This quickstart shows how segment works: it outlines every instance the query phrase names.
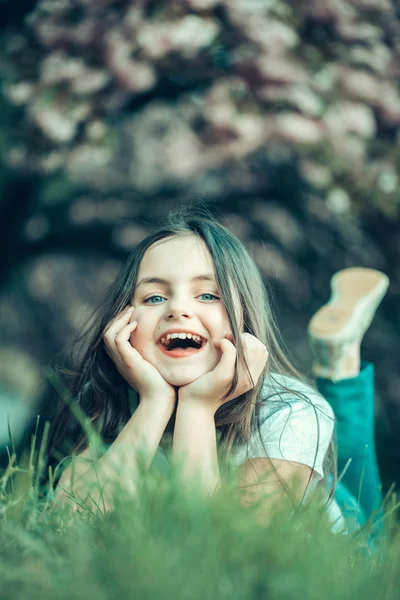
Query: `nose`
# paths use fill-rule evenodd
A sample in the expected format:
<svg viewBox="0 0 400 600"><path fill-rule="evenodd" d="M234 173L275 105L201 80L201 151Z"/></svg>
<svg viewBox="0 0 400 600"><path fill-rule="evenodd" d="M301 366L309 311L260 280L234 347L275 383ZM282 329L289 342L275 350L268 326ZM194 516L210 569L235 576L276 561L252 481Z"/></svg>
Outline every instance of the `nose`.
<svg viewBox="0 0 400 600"><path fill-rule="evenodd" d="M175 318L184 317L190 318L195 314L192 308L188 306L188 301L181 297L176 297L173 299L171 299L166 308L166 319L170 320Z"/></svg>
<svg viewBox="0 0 400 600"><path fill-rule="evenodd" d="M183 317L191 318L193 315L193 311L190 311L186 309L182 309L182 310L177 309L171 310L171 307L167 312L166 318L169 320L176 318Z"/></svg>

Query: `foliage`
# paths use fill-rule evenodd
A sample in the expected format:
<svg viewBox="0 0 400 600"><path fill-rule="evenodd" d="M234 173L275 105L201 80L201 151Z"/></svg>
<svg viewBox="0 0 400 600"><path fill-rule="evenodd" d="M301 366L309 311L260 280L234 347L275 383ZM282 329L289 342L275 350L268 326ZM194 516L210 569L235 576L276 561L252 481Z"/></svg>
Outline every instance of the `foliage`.
<svg viewBox="0 0 400 600"><path fill-rule="evenodd" d="M392 217L398 214L398 127L400 123L398 16L393 0L235 0L190 0L180 3L170 0L40 0L27 16L25 31L11 32L5 37L2 60L8 71L4 93L15 114L8 122L9 145L6 155L9 167L46 174L65 169L72 180L86 184L94 190L128 188L133 192L155 194L163 185L191 187L210 170L227 171L219 180L219 195L232 188L256 192L263 183L251 157L257 155L262 163L278 164L296 158L303 178L316 188L339 213L351 204L366 202L377 206L383 214Z"/></svg>
<svg viewBox="0 0 400 600"><path fill-rule="evenodd" d="M51 492L40 493L37 483L43 464L43 442L40 450L23 459L21 467L15 467L15 454L0 480L0 515L2 600L38 598L56 600L83 598L113 599L118 598L189 598L259 599L264 597L279 600L316 599L349 600L354 598L395 600L398 596L399 580L400 536L387 508L385 534L374 546L367 543L368 531L359 531L347 536L332 533L324 507L316 502L303 507L298 513L289 515L277 510L267 524L259 524L254 507L241 507L236 489L229 482L213 497L203 498L195 486L190 488L181 484L178 471L173 470L170 480L154 471L142 477L137 496L131 499L117 485L115 489L115 510L105 515L100 505L97 510L85 509L73 511L71 504L57 504Z"/></svg>

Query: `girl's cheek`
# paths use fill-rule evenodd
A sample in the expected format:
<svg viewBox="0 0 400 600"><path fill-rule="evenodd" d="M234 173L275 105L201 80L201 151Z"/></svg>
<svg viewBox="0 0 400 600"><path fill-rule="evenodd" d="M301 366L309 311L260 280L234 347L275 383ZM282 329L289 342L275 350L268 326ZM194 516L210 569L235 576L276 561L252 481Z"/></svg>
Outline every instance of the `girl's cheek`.
<svg viewBox="0 0 400 600"><path fill-rule="evenodd" d="M138 323L135 330L131 332L130 336L129 340L130 338L131 345L137 349L139 349L139 345L144 343L143 342L143 324L141 328L140 320L136 317L132 317L131 321L138 321Z"/></svg>
<svg viewBox="0 0 400 600"><path fill-rule="evenodd" d="M132 345L136 347L137 345L137 343L140 338L140 323L137 318L132 317L132 321L138 321L138 325L136 326L135 330L130 333L130 341Z"/></svg>
<svg viewBox="0 0 400 600"><path fill-rule="evenodd" d="M139 307L134 304L135 308L132 314L131 319L132 320L138 320L138 316L139 318L141 314L141 307Z"/></svg>

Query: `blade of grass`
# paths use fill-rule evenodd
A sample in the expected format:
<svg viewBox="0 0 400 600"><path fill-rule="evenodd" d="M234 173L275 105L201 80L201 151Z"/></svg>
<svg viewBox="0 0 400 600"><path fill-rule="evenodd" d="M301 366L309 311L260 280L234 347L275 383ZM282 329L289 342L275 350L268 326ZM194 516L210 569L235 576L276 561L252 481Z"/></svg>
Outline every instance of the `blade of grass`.
<svg viewBox="0 0 400 600"><path fill-rule="evenodd" d="M337 479L337 483L339 483L342 479L347 471L352 461L352 458L349 458L340 475Z"/></svg>
<svg viewBox="0 0 400 600"><path fill-rule="evenodd" d="M69 408L82 427L88 439L89 445L93 446L96 454L103 453L105 449L104 443L102 441L100 436L96 431L91 422L87 417L79 405L65 386L54 370L49 367L45 367L43 370L44 374L59 395L62 400Z"/></svg>
<svg viewBox="0 0 400 600"><path fill-rule="evenodd" d="M8 432L11 444L13 454L16 454L16 449L13 434L12 436L10 421L10 416L8 412L7 414L7 422Z"/></svg>
<svg viewBox="0 0 400 600"><path fill-rule="evenodd" d="M44 464L44 456L47 444L47 442L50 425L49 421L46 421L45 423L43 435L41 441L36 468L36 474L34 486L35 494L39 493L38 492L39 484L40 475L41 477Z"/></svg>

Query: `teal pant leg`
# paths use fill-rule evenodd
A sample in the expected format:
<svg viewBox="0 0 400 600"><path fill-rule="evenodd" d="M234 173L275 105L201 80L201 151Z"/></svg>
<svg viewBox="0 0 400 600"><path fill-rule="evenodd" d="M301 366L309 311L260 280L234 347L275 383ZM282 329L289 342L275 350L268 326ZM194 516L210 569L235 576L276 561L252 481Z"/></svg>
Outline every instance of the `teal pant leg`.
<svg viewBox="0 0 400 600"><path fill-rule="evenodd" d="M351 457L351 462L338 487L335 498L341 508L351 511L355 508L358 513L357 522L361 524L370 518L373 513L381 507L382 501L382 486L379 474L374 437L374 367L372 363L362 362L360 372L357 377L346 379L336 382L325 379L317 379L317 388L330 404L334 411L337 420L338 472L339 477Z"/></svg>

